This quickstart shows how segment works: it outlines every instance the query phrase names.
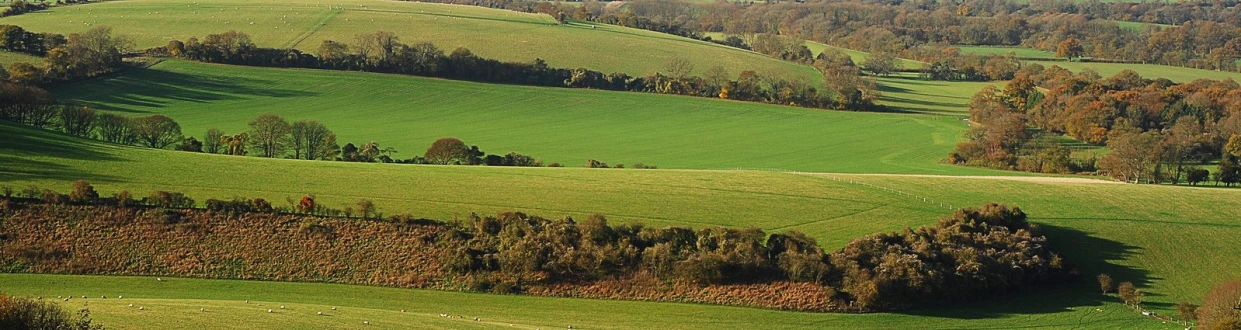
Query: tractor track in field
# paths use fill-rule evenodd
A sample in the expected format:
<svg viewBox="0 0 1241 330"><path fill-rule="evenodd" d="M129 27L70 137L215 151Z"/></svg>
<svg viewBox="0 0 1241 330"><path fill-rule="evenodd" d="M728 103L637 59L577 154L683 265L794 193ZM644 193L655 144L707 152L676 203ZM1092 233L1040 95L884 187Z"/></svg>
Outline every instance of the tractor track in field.
<svg viewBox="0 0 1241 330"><path fill-rule="evenodd" d="M288 43L285 48L291 49L297 47L302 42L320 30L345 11L342 9L334 9L328 12L327 16L321 19L309 30L303 33Z"/></svg>

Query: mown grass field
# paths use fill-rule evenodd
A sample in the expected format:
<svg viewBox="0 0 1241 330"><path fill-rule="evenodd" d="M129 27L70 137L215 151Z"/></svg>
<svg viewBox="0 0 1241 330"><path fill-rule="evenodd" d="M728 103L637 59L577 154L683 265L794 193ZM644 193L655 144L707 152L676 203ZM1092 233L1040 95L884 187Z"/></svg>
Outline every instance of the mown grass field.
<svg viewBox="0 0 1241 330"><path fill-rule="evenodd" d="M636 302L476 294L325 284L176 279L165 278L161 283L150 277L130 277L0 274L0 290L22 296L89 295L88 299L75 298L60 304L73 309L88 308L96 322L112 329L180 328L193 325L219 329L285 329L292 328L347 329L367 328L384 329L564 329L571 325L575 329L778 329L960 329L969 328L1094 329L1117 328L1170 329L1177 327L1143 318L1117 302L1084 302L1063 290L1043 293L1034 299L1000 301L965 309L922 311L918 313L886 313L861 315L793 312L692 304ZM438 317L444 313L464 317L450 319ZM1066 306L1066 299L1081 303ZM267 308L274 308L276 313L266 313Z"/></svg>
<svg viewBox="0 0 1241 330"><path fill-rule="evenodd" d="M512 209L552 216L604 213L617 222L638 221L649 225L754 226L771 231L796 230L809 233L830 249L838 248L850 239L870 233L930 224L951 210L939 204L962 206L996 201L1022 206L1047 234L1057 249L1089 276L1102 271L1139 284L1147 294L1147 307L1168 315L1175 301L1200 299L1211 284L1241 271L1241 248L1233 244L1241 229L1232 215L1217 208L1241 202L1241 190L1046 181L1042 179L943 178L910 176L801 174L749 171L610 170L449 167L311 162L218 156L101 145L93 142L4 125L5 141L17 141L17 148L0 148L0 184L20 188L32 184L64 190L74 178L90 179L105 195L122 188L140 195L154 189L182 190L196 197L259 196L278 201L314 192L323 203L342 206L359 198L371 198L387 213L407 211L419 216L446 218L472 211L485 212ZM1157 328L1165 325L1137 315L1098 295L1090 282L975 306L897 314L852 315L788 313L712 306L565 300L523 297L475 295L468 313L503 323L544 326L536 320L598 322L594 328L644 327L645 322L662 322L672 328L685 328L704 317L715 317L721 328L753 328L749 322L762 322L776 327L902 328L919 323L940 328L1010 327L1061 328L1083 325L1089 328ZM437 306L463 308L458 298L434 298L448 293L304 284L189 281L190 289L153 287L120 293L146 279L85 277L71 282L44 276L0 278L6 290L21 294L50 296L71 287L89 291L73 295L122 294L151 300L152 312L165 309L193 322L218 322L230 319L186 313L200 307L249 313L237 300L248 299L297 304L296 310L321 309L347 297L371 297L366 302L346 299L357 307L379 309L340 319L341 327L364 318L399 320L398 308L438 315ZM544 317L525 308L502 308L509 305L555 306L560 303L575 306L559 317ZM122 323L134 312L118 305L96 311ZM318 290L324 298L298 295L299 290ZM885 187L905 194L853 183L849 180ZM621 317L638 317L637 323L618 323Z"/></svg>
<svg viewBox="0 0 1241 330"><path fill-rule="evenodd" d="M431 42L448 52L458 47L466 47L478 55L507 61L528 62L540 57L553 67L579 68L583 67L606 72L625 72L633 76L662 71L671 58L689 59L700 73L715 65L725 66L734 76L745 70L776 73L817 83L823 80L812 68L720 45L653 32L616 26L582 23L559 25L550 16L476 7L398 1L222 0L195 2L168 0L108 2L55 8L45 11L0 19L0 24L14 24L36 32L74 33L101 25L112 26L115 32L132 36L140 48L163 46L173 39L181 40L234 30L250 34L257 45L267 47L291 47L314 52L325 39L353 44L356 35L381 30L393 32L405 43Z"/></svg>
<svg viewBox="0 0 1241 330"><path fill-rule="evenodd" d="M837 47L810 41L806 41L806 46L817 56L827 49L834 49L850 56L855 63L860 66L864 63L869 54L870 53L845 48ZM922 68L924 63L918 61L906 59L898 59L901 69L906 70L917 70Z"/></svg>
<svg viewBox="0 0 1241 330"><path fill-rule="evenodd" d="M483 84L392 75L312 70L266 69L167 61L147 69L136 69L116 77L65 86L53 91L61 99L88 104L98 109L134 115L165 113L180 122L185 133L202 138L208 128L217 127L231 134L248 129L247 123L262 113L278 113L291 120L316 119L338 133L340 144L375 142L398 149L400 159L422 154L435 139L452 135L492 153L503 154L514 151L570 166L583 166L588 158L630 165L640 162L665 168L718 169L741 167L781 168L805 171L960 174L997 172L938 164L968 127L956 118L901 114L843 112L711 99L638 93Z"/></svg>

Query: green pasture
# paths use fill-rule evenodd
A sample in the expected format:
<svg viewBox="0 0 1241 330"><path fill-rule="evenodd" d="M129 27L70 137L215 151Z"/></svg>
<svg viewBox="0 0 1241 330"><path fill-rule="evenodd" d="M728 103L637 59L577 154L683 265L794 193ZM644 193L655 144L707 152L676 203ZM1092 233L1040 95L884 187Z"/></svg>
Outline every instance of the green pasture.
<svg viewBox="0 0 1241 330"><path fill-rule="evenodd" d="M834 49L850 56L857 65L861 66L869 55L869 53L850 49L833 46L811 41L806 41L805 43L808 48L817 56L827 49ZM906 59L898 59L901 69L906 70L916 70L921 69L924 65L924 63L918 61Z"/></svg>
<svg viewBox="0 0 1241 330"><path fill-rule="evenodd" d="M0 65L6 66L11 63L18 62L25 62L33 64L37 66L42 65L43 59L35 56L19 53L4 51L0 51Z"/></svg>
<svg viewBox="0 0 1241 330"><path fill-rule="evenodd" d="M169 60L146 69L134 69L122 75L60 87L52 91L63 100L87 104L98 109L131 115L166 114L183 124L183 132L202 138L208 128L217 127L230 134L248 129L247 123L262 113L278 113L291 120L318 119L338 134L340 144L375 142L398 149L398 159L423 154L432 141L450 135L493 153L503 154L514 151L574 167L583 166L588 158L630 165L640 162L665 168L720 169L743 167L778 168L805 171L958 174L998 172L939 164L968 127L957 118L889 113L861 113L779 106L703 98L624 92L485 84L405 76L333 71L251 68Z"/></svg>
<svg viewBox="0 0 1241 330"><path fill-rule="evenodd" d="M173 39L181 40L234 30L250 34L257 45L267 47L291 47L314 52L325 39L355 44L355 35L381 30L393 32L405 43L432 42L449 53L457 47L466 47L476 54L505 61L528 62L541 58L554 67L576 68L583 67L606 72L624 72L635 76L662 71L670 60L677 57L689 59L698 74L715 65L726 67L734 76L745 70L777 73L817 83L823 80L812 68L720 45L648 31L600 24L578 23L559 25L550 16L479 7L398 1L238 0L219 0L195 2L168 0L116 1L53 8L45 11L0 19L0 24L14 24L36 32L74 33L102 25L112 26L115 32L132 36L140 48L163 46Z"/></svg>
<svg viewBox="0 0 1241 330"><path fill-rule="evenodd" d="M1010 47L988 46L974 46L954 45L953 47L959 48L962 54L995 55L1005 56L1011 52L1017 57L1026 58L1056 58L1055 53L1038 49L1023 47Z"/></svg>
<svg viewBox="0 0 1241 330"><path fill-rule="evenodd" d="M87 307L96 321L110 329L139 329L200 327L216 329L282 329L299 328L336 329L568 329L700 329L706 327L713 329L958 329L969 328L1094 329L1123 328L1173 329L1177 327L1145 318L1116 302L1082 299L1066 289L1043 293L1034 299L1015 299L983 304L966 309L934 310L907 313L853 314L805 313L695 304L618 301L479 294L328 284L214 280L138 277L0 274L0 290L20 296L52 298L58 295L75 295L79 297L59 304L74 310ZM455 318L443 318L439 314L449 314Z"/></svg>
<svg viewBox="0 0 1241 330"><path fill-rule="evenodd" d="M747 328L760 321L772 327L898 328L919 325L943 328L1007 328L1019 325L1036 328L1161 328L1164 323L1144 318L1095 292L1089 278L1100 271L1137 284L1148 294L1146 307L1167 315L1176 301L1201 299L1209 285L1241 271L1241 248L1235 245L1241 226L1223 207L1241 202L1241 190L1112 184L1077 179L946 177L850 174L803 174L757 171L641 170L542 168L449 167L297 161L209 155L114 146L6 124L1 139L14 142L0 147L0 185L22 188L31 184L65 190L72 179L90 179L104 195L126 188L140 196L155 189L182 190L198 198L263 197L277 202L311 192L324 204L344 206L360 198L371 198L387 214L409 212L419 216L447 219L474 212L518 210L549 216L605 214L614 221L664 225L760 227L770 232L799 230L818 238L823 247L836 249L852 238L870 233L931 224L954 207L1000 202L1023 207L1049 237L1056 249L1084 273L1082 283L1055 290L1024 293L1014 298L945 310L924 310L905 313L861 315L789 313L717 306L639 303L460 294L423 291L308 284L199 281L183 280L190 286L168 288L134 284L151 279L98 277L71 278L30 275L0 277L4 290L25 295L125 295L149 300L152 314L166 309L185 322L217 322L256 317L252 314L199 316L197 308L250 314L255 309L237 302L246 299L293 305L305 313L338 304L369 309L327 321L298 320L330 327L345 327L360 320L391 322L441 313L440 308L456 308L499 325L549 326L548 322L581 324L582 328L643 328L650 322L665 322L670 329L701 325L690 314L716 319L720 328ZM119 305L98 308L98 319L139 326L132 311ZM558 308L562 316L549 317L524 308L505 308L509 305L577 306ZM322 293L322 298L301 294L305 289ZM617 322L620 317L637 317L636 323ZM416 315L398 314L397 309L416 311ZM455 299L473 299L469 305Z"/></svg>

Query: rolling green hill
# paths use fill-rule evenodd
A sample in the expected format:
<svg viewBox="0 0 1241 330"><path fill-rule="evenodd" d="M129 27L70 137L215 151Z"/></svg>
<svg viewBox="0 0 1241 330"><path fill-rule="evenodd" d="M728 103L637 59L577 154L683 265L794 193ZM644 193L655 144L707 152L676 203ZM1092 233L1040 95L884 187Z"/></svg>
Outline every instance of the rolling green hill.
<svg viewBox="0 0 1241 330"><path fill-rule="evenodd" d="M696 67L695 72L703 72L713 65L722 65L735 76L744 70L775 72L821 84L822 79L812 68L715 44L648 31L607 25L577 23L559 25L549 16L478 7L395 1L241 0L219 0L196 2L169 0L120 1L52 8L46 11L0 19L0 24L14 24L36 32L74 33L102 25L112 26L115 32L132 36L140 48L164 46L172 39L181 40L234 30L250 34L257 45L269 47L291 47L314 52L324 39L353 44L355 35L380 30L393 32L405 43L428 41L449 52L458 47L467 47L477 55L506 61L529 62L540 57L553 67L587 68L605 72L625 72L634 76L661 71L669 60L679 57L689 59Z"/></svg>
<svg viewBox="0 0 1241 330"><path fill-rule="evenodd" d="M1083 179L940 177L887 175L807 174L754 171L617 170L551 168L448 167L296 161L210 155L115 146L4 124L0 138L11 142L0 147L0 185L21 188L31 184L65 190L71 180L82 178L92 181L104 195L126 188L140 196L156 189L182 190L200 199L238 195L280 201L309 192L328 205L346 205L360 198L374 199L384 213L410 212L417 216L448 218L476 211L520 210L550 216L604 213L615 221L667 225L756 226L770 231L799 230L816 237L826 248L837 248L853 238L869 233L930 224L952 207L996 201L1023 207L1050 238L1054 247L1089 277L1101 271L1140 285L1147 294L1147 307L1168 315L1174 302L1200 299L1210 285L1241 270L1241 247L1233 243L1241 230L1234 217L1217 207L1241 203L1241 190L1096 183ZM737 316L721 326L746 328L742 315L771 317L762 321L789 327L803 327L801 315L842 327L900 327L931 320L941 327L1005 327L1023 324L1035 327L1065 327L1083 322L1094 328L1158 327L1160 323L1142 320L1130 311L1111 315L1120 307L1101 298L1088 282L1080 287L1037 293L996 304L948 311L921 311L910 314L845 315L781 313L720 307L715 313ZM257 299L324 306L329 304L279 296L245 297L217 287L179 293L149 294L144 298L177 300L152 302L153 306L186 306L186 299L203 299L211 309L237 303L217 300ZM19 293L51 295L48 286L68 287L37 277L16 286ZM129 287L125 279L87 278L83 289ZM599 311L632 303L592 301L578 308ZM495 304L541 298L478 296ZM395 300L357 303L390 310L398 308ZM516 322L531 315L519 309L502 314ZM132 313L114 305L109 313ZM207 323L213 318L188 317ZM262 287L277 284L235 284ZM575 323L568 316L555 319ZM414 291L408 295L436 294Z"/></svg>
<svg viewBox="0 0 1241 330"><path fill-rule="evenodd" d="M317 119L339 134L341 146L347 141L359 145L371 141L398 149L400 159L422 154L434 139L452 135L492 153L520 152L570 166L583 166L589 157L611 163L645 163L667 168L718 169L741 167L779 168L809 171L961 174L998 172L938 164L968 127L956 118L898 114L840 112L711 99L639 93L484 84L393 75L313 70L268 69L167 61L147 69L136 69L116 77L75 84L52 90L58 97L104 110L136 115L162 112L182 123L185 133L201 137L209 127L218 127L231 134L246 129L248 122L263 113L279 113L291 120Z"/></svg>

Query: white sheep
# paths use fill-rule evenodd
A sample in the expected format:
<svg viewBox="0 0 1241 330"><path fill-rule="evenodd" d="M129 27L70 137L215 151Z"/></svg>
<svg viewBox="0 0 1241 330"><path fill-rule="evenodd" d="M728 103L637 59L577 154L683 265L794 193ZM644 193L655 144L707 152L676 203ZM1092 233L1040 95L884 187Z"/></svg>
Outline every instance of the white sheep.
<svg viewBox="0 0 1241 330"><path fill-rule="evenodd" d="M139 310L144 310L145 308L141 306L140 305Z"/></svg>
<svg viewBox="0 0 1241 330"><path fill-rule="evenodd" d="M337 310L337 307L333 307L330 309L334 310Z"/></svg>
<svg viewBox="0 0 1241 330"><path fill-rule="evenodd" d="M273 310L271 309L266 310L269 312L267 313L273 313Z"/></svg>
<svg viewBox="0 0 1241 330"><path fill-rule="evenodd" d="M135 306L131 303L132 304L128 304L128 307L133 307Z"/></svg>
<svg viewBox="0 0 1241 330"><path fill-rule="evenodd" d="M367 325L371 324L368 322L370 321L364 321L363 323Z"/></svg>
<svg viewBox="0 0 1241 330"><path fill-rule="evenodd" d="M205 312L205 308L200 308L200 312Z"/></svg>
<svg viewBox="0 0 1241 330"><path fill-rule="evenodd" d="M323 312L319 311L318 313L317 311L317 315L323 315Z"/></svg>
<svg viewBox="0 0 1241 330"><path fill-rule="evenodd" d="M283 309L287 308L283 305L282 305L278 308Z"/></svg>

